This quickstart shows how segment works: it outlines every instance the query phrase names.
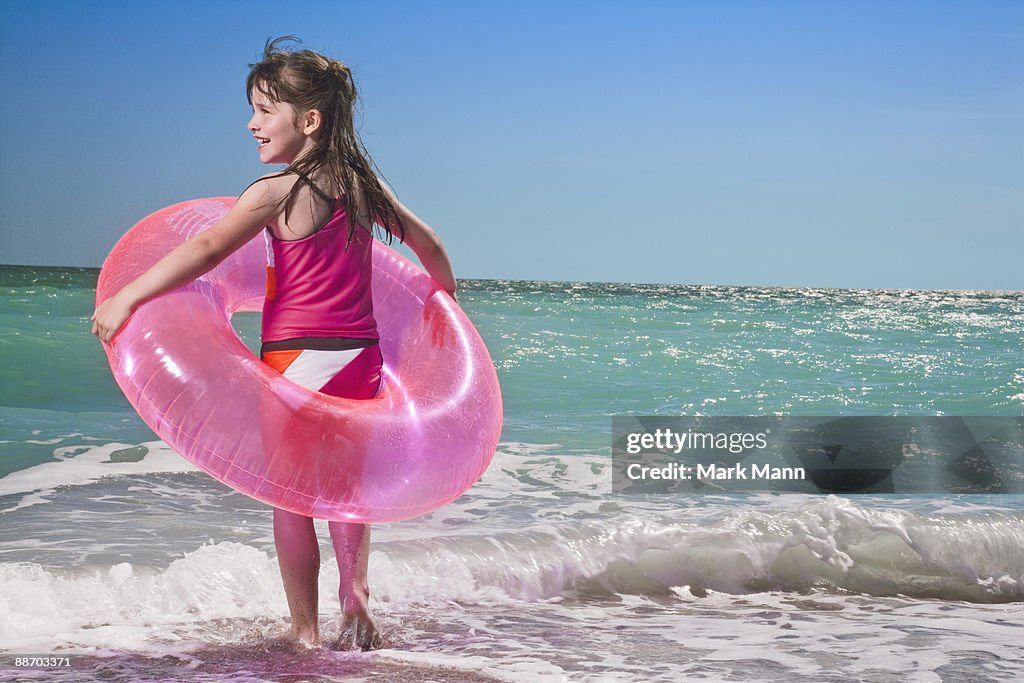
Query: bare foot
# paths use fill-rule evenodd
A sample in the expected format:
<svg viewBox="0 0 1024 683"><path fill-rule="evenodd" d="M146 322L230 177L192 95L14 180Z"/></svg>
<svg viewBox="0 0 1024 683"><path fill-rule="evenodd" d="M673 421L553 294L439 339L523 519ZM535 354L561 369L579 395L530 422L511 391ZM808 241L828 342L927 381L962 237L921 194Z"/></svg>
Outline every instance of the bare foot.
<svg viewBox="0 0 1024 683"><path fill-rule="evenodd" d="M299 628L293 624L291 629L287 636L288 639L295 642L297 646L307 649L317 649L323 647L320 638L318 628Z"/></svg>
<svg viewBox="0 0 1024 683"><path fill-rule="evenodd" d="M268 645L271 651L298 655L302 655L308 653L313 650L321 649L322 645L318 636L301 635L293 627L290 631L284 632L268 641Z"/></svg>
<svg viewBox="0 0 1024 683"><path fill-rule="evenodd" d="M381 645L381 637L371 616L367 606L365 594L357 590L344 597L342 601L342 629L337 644L342 647L358 647L364 651L378 649Z"/></svg>

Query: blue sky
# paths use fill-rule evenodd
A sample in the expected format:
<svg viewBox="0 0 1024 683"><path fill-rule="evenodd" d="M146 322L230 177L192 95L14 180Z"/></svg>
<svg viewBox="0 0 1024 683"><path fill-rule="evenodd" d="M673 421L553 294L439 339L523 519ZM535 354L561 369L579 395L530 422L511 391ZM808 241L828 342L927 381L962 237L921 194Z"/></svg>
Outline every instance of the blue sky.
<svg viewBox="0 0 1024 683"><path fill-rule="evenodd" d="M363 95L363 140L403 200L442 234L461 277L491 278L924 289L1024 289L1024 2L986 2L351 2L268 2L3 2L0 30L0 120L5 136L0 175L0 263L98 266L119 235L144 215L185 198L236 194L262 172L246 123L245 74L269 36L297 33L308 47L342 59L353 68Z"/></svg>

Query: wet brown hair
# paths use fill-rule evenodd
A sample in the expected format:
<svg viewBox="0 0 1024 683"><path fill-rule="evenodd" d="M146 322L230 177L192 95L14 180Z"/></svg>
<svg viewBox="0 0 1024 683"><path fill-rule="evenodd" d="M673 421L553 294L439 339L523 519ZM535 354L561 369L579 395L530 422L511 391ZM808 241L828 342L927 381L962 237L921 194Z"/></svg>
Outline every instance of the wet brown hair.
<svg viewBox="0 0 1024 683"><path fill-rule="evenodd" d="M279 45L283 42L300 42L294 35L267 40L261 61L251 65L246 84L246 98L252 106L252 94L255 89L272 101L291 105L300 114L314 109L320 112L322 119L320 138L309 152L294 160L281 174L295 173L309 185L311 190L323 199L334 201L312 182L314 174L326 173L329 180L341 193L349 220L349 240L357 226L355 217L367 215L381 227L389 244L394 235L404 240L404 228L397 209L381 186L376 167L355 130L354 120L357 92L350 70L341 62L309 50L286 50ZM302 182L297 182L282 201L286 221L301 189Z"/></svg>

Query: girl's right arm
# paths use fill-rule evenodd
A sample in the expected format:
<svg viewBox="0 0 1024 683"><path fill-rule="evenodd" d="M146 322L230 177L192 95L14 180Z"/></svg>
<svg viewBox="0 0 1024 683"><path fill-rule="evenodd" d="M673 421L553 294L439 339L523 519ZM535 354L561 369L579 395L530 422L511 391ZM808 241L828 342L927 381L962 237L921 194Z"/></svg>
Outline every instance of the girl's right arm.
<svg viewBox="0 0 1024 683"><path fill-rule="evenodd" d="M452 298L456 298L457 283L449 256L438 234L427 224L399 201L383 181L381 186L392 202L401 220L404 231L403 243L409 246L419 259L428 274L443 287Z"/></svg>
<svg viewBox="0 0 1024 683"><path fill-rule="evenodd" d="M249 241L274 219L276 184L271 180L256 182L244 192L223 218L206 231L181 244L165 256L144 273L97 307L92 317L92 332L105 342L110 342L138 306L150 299L188 283L212 269L225 258Z"/></svg>

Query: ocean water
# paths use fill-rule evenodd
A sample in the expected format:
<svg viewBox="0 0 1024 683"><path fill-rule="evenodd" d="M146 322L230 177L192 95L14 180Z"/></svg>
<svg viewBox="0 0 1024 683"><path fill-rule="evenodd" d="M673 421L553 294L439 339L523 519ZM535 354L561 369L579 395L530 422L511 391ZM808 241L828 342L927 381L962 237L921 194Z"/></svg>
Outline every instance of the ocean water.
<svg viewBox="0 0 1024 683"><path fill-rule="evenodd" d="M120 394L88 329L96 270L0 267L0 644L0 674L7 680L225 680L786 681L1016 681L1024 674L1024 497L1017 495L614 495L610 475L611 415L1023 415L1024 404L1024 293L871 291L487 281L464 281L459 297L490 348L503 386L506 426L493 464L480 482L455 503L417 520L375 527L370 565L371 605L385 634L385 649L368 654L335 647L307 653L291 651L278 637L287 629L287 609L277 570L268 508L219 485L157 441ZM326 544L321 582L322 625L327 641L338 637L337 571ZM70 666L17 667L15 657L68 657ZM235 318L242 338L255 345L258 320L252 315Z"/></svg>

